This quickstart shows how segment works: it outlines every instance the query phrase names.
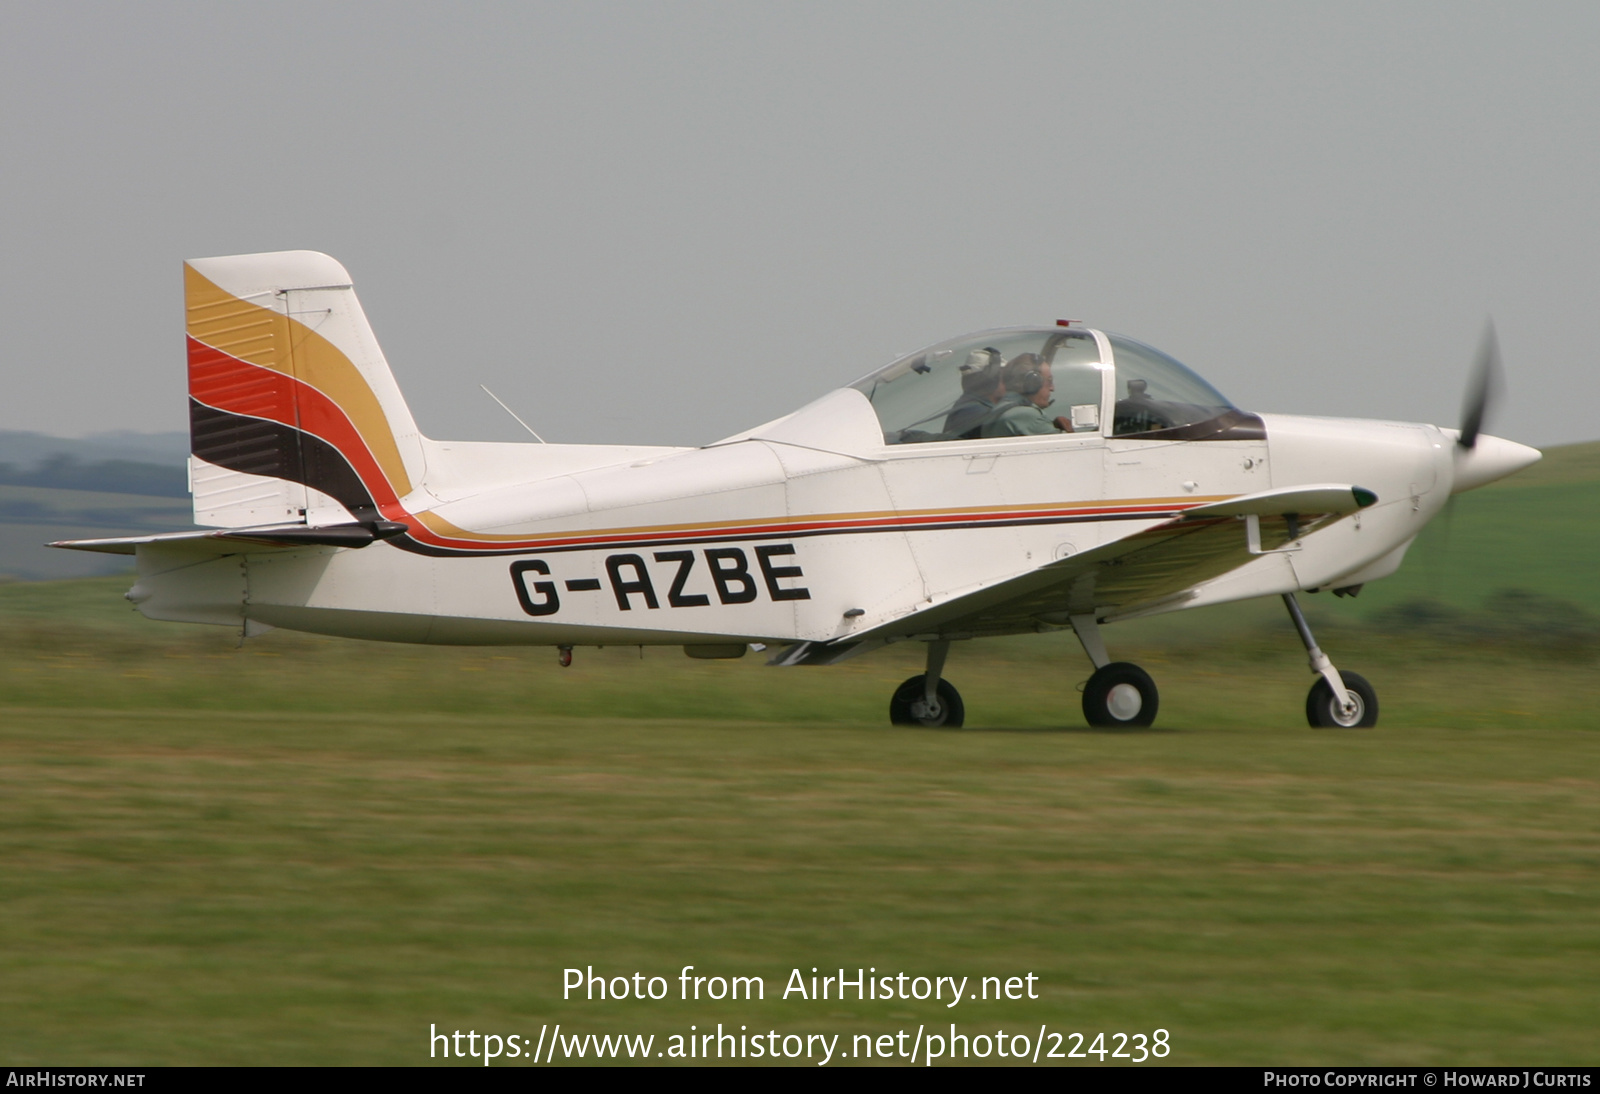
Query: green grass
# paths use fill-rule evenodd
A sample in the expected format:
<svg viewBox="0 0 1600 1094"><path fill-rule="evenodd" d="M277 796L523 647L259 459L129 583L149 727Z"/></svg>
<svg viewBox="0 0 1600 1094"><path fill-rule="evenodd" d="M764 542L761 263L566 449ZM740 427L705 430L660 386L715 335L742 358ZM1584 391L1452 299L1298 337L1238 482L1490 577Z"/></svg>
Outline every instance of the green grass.
<svg viewBox="0 0 1600 1094"><path fill-rule="evenodd" d="M1463 607L1473 607L1500 588L1515 587L1576 602L1593 613L1600 610L1600 482L1580 482L1509 488L1459 496L1454 510L1433 521L1413 547L1401 572L1364 590L1360 600L1375 607L1395 603L1406 597L1427 596Z"/></svg>
<svg viewBox="0 0 1600 1094"><path fill-rule="evenodd" d="M1351 610L1363 618L1410 599L1429 598L1460 608L1474 609L1500 589L1516 588L1572 602L1592 613L1600 613L1600 552L1600 442L1548 449L1539 464L1503 481L1456 497L1450 509L1430 523L1408 554L1401 572L1367 587Z"/></svg>
<svg viewBox="0 0 1600 1094"><path fill-rule="evenodd" d="M1385 719L1376 732L1310 732L1299 711L1309 676L1286 626L1234 621L1236 641L1215 647L1131 632L1126 648L1163 686L1161 730L1118 734L1083 730L1072 689L1087 667L1070 638L969 643L951 658L971 714L965 731L892 730L882 725L889 688L918 668L913 651L894 650L821 671L691 661L675 651L585 650L563 671L548 651L395 648L274 632L237 650L226 631L147 624L117 602L120 579L0 587L0 1041L7 1063L420 1063L429 1025L534 1036L547 1021L571 1032L672 1034L709 1023L850 1035L956 1022L962 1031L1170 1030L1176 1063L1594 1063L1593 985L1600 974L1600 734L1594 733L1600 674L1584 649L1560 659L1505 655L1349 624L1332 628L1341 658L1380 683ZM980 976L1039 975L1039 1000L961 1004L780 1001L789 970L816 967ZM591 1003L559 998L565 967L672 977L687 963L701 972L763 976L770 994L762 1003Z"/></svg>
<svg viewBox="0 0 1600 1094"><path fill-rule="evenodd" d="M828 669L771 670L756 661L693 662L675 650L581 650L568 671L546 650L390 647L274 632L240 647L226 630L147 623L120 601L127 578L0 586L0 1054L6 1064L423 1063L429 1025L535 1037L546 1022L571 1032L683 1034L692 1025L851 1035L957 1024L960 1032L1171 1031L1174 1063L1595 1064L1594 984L1600 980L1600 665L1584 614L1593 569L1564 574L1568 537L1595 538L1581 519L1590 479L1555 460L1550 480L1464 495L1449 547L1481 587L1438 596L1459 614L1427 624L1396 610L1428 589L1423 554L1355 602L1306 597L1324 647L1379 687L1383 721L1371 732L1304 728L1305 658L1276 603L1207 610L1111 628L1113 653L1148 666L1163 690L1157 730L1114 734L1083 729L1074 690L1088 664L1066 635L959 644L947 669L968 702L966 730L894 730L883 725L891 687L920 668L915 649L895 648ZM791 968L1039 978L1039 1000L961 1003L779 1000ZM562 969L675 977L687 963L703 974L763 976L764 1002L563 1002ZM1579 521L1484 566L1472 522L1498 535L1513 510L1538 528ZM1482 606L1513 584L1547 597L1510 601L1528 620Z"/></svg>
<svg viewBox="0 0 1600 1094"><path fill-rule="evenodd" d="M8 711L0 872L8 943L0 967L8 1063L417 1063L425 1057L428 1024L532 1035L547 1021L574 1031L668 1033L711 1023L850 1034L956 1021L965 1029L1169 1030L1182 1063L1594 1063L1593 986L1600 967L1600 849L1595 772L1600 735L1526 728L1342 734L1185 728L1166 733L900 731L655 720L238 715ZM1040 977L1040 1000L998 1004L783 1002L773 997L793 967ZM592 965L609 974L674 976L678 968L765 977L770 994L763 1004L562 1002L562 969Z"/></svg>

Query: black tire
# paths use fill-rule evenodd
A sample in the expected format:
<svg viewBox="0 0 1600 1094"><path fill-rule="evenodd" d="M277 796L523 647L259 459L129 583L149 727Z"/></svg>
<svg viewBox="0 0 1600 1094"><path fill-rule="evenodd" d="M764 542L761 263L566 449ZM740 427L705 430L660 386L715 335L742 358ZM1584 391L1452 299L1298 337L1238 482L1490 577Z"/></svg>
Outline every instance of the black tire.
<svg viewBox="0 0 1600 1094"><path fill-rule="evenodd" d="M1332 688L1320 675L1308 694L1306 704L1307 721L1312 728L1369 728L1376 725L1379 711L1378 701L1374 690L1367 680L1354 673L1341 671L1340 676L1346 689L1356 701L1357 708L1353 715L1347 716L1339 710Z"/></svg>
<svg viewBox="0 0 1600 1094"><path fill-rule="evenodd" d="M936 691L940 710L930 718L924 708L926 674L920 674L905 681L896 689L890 704L891 724L929 727L961 728L964 720L964 705L958 691L946 680L940 679Z"/></svg>
<svg viewBox="0 0 1600 1094"><path fill-rule="evenodd" d="M1082 704L1084 716L1092 727L1147 727L1153 724L1159 705L1159 696L1155 683L1148 673L1133 663L1118 662L1109 664L1097 670L1084 686Z"/></svg>

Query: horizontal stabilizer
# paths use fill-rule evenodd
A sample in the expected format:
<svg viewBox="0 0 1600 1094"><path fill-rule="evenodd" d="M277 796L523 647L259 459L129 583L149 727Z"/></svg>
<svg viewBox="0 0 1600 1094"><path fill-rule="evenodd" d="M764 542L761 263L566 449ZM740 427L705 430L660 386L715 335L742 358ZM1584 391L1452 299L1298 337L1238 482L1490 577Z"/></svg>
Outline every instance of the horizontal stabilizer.
<svg viewBox="0 0 1600 1094"><path fill-rule="evenodd" d="M274 525L260 527L168 533L149 536L60 541L49 543L50 547L115 554L135 555L139 546L150 544L191 544L220 555L239 553L241 546L261 548L291 548L313 546L361 548L379 540L391 539L408 531L408 525L387 520L363 523L347 523L314 527L302 525Z"/></svg>

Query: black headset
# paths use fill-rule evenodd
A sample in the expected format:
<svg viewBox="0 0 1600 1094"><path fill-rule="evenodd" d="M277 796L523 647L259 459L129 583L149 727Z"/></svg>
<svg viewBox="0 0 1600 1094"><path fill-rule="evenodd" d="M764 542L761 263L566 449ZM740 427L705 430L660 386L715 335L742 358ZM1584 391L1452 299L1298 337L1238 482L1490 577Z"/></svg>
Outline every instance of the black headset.
<svg viewBox="0 0 1600 1094"><path fill-rule="evenodd" d="M1020 379L1019 386L1013 389L1008 382L1007 386L1008 390L1014 390L1019 394L1026 396L1030 396L1040 391L1044 385L1043 378L1037 367L1031 367Z"/></svg>

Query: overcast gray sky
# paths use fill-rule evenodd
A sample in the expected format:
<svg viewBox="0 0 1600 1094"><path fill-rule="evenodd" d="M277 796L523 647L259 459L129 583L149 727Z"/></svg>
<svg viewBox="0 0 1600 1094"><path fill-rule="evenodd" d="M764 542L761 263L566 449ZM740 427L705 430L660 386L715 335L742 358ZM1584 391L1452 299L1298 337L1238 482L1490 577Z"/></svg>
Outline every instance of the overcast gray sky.
<svg viewBox="0 0 1600 1094"><path fill-rule="evenodd" d="M781 414L920 345L981 328L1076 318L1147 341L1186 361L1247 409L1455 422L1482 319L1492 311L1504 344L1510 392L1490 431L1540 445L1600 438L1593 322L1600 266L1600 3L942 3L96 4L7 2L0 9L0 207L4 220L0 428L62 432L185 429L180 262L185 257L297 248L324 250L344 263L425 433L457 439L527 439L477 387L486 383L551 441L702 443Z"/></svg>

